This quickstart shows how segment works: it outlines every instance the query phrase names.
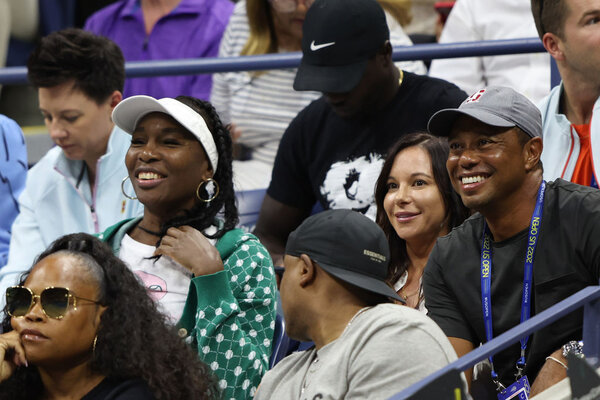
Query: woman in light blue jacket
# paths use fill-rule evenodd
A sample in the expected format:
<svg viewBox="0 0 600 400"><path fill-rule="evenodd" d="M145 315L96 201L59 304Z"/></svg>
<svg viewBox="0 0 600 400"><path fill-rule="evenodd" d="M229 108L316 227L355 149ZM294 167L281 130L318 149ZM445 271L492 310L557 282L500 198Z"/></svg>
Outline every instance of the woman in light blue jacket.
<svg viewBox="0 0 600 400"><path fill-rule="evenodd" d="M47 35L33 52L28 63L28 78L38 90L40 109L51 137L56 145L29 171L25 188L19 199L20 213L13 224L7 265L0 270L0 293L17 282L19 275L30 267L35 257L58 237L75 232L98 233L122 219L141 215L143 208L139 202L125 198L120 189L122 180L127 174L124 161L131 137L113 125L111 118L112 109L122 100L121 92L124 82L124 59L119 48L109 40L78 29L69 29Z"/></svg>

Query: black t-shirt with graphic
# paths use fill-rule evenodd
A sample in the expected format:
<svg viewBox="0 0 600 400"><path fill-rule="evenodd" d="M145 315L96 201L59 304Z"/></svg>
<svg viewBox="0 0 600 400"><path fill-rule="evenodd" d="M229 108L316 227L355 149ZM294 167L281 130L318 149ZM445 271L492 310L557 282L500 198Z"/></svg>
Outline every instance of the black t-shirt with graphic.
<svg viewBox="0 0 600 400"><path fill-rule="evenodd" d="M457 107L468 96L455 85L442 80L404 72L403 82L393 100L380 111L361 121L345 120L338 116L322 97L304 108L291 123L282 137L274 165L272 179L267 192L274 199L290 206L309 211L317 200L324 209L348 208L360 211L374 219L375 214L374 195L374 185L383 164L387 151L403 134L426 130L429 118L440 109Z"/></svg>
<svg viewBox="0 0 600 400"><path fill-rule="evenodd" d="M534 260L531 316L537 314L589 285L597 285L600 277L600 191L558 179L547 184L541 225ZM480 263L483 226L483 217L478 213L437 241L426 266L423 279L425 300L429 316L439 325L447 336L465 339L477 346L486 341L482 307ZM524 265L529 230L527 229L502 242L492 242L491 300L494 338L520 323ZM570 340L582 340L582 312L579 310L536 332L529 338L526 356L526 373L531 385L546 357ZM504 384L508 385L514 382L515 366L520 354L520 344L517 340L514 345L496 354L493 359L496 370Z"/></svg>

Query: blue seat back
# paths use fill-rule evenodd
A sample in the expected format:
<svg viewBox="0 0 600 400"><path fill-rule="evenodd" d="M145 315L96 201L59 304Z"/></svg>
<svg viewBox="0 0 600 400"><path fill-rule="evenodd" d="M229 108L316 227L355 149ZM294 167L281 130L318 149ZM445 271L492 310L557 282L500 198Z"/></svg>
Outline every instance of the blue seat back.
<svg viewBox="0 0 600 400"><path fill-rule="evenodd" d="M283 316L278 312L276 316L274 335L272 353L269 362L269 369L273 368L278 362L298 348L299 342L289 338L285 332L285 322Z"/></svg>
<svg viewBox="0 0 600 400"><path fill-rule="evenodd" d="M278 291L277 298L277 312L275 324L272 353L269 362L269 369L273 368L280 360L296 351L304 351L314 346L314 342L301 342L290 338L285 331L285 323L280 297Z"/></svg>
<svg viewBox="0 0 600 400"><path fill-rule="evenodd" d="M266 193L266 189L258 189L254 190L240 191L236 192L237 203L239 215L239 222L238 226L249 232L253 230L257 222L263 199Z"/></svg>

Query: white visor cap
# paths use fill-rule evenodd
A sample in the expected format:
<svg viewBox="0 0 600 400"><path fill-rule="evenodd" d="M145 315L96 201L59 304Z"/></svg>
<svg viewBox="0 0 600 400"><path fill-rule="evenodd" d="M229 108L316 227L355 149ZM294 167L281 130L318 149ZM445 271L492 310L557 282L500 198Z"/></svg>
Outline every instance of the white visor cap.
<svg viewBox="0 0 600 400"><path fill-rule="evenodd" d="M137 95L129 97L117 104L112 113L112 120L117 126L127 133L132 134L139 121L146 115L153 112L160 112L169 115L173 118L194 135L199 141L205 150L214 173L216 173L218 162L218 155L215 143L212 134L208 128L205 121L201 115L183 103L172 98L166 98L156 99L150 96L142 95Z"/></svg>

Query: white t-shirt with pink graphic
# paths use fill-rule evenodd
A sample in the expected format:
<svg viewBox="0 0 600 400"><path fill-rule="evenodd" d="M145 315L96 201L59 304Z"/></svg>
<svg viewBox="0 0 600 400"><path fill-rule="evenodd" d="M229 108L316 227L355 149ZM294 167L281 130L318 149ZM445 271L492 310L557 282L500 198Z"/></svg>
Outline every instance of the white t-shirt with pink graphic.
<svg viewBox="0 0 600 400"><path fill-rule="evenodd" d="M158 259L151 259L157 247L137 242L126 233L121 242L119 257L138 276L150 295L158 304L159 310L168 316L173 324L177 323L181 317L186 300L192 275L191 271L169 257L163 256Z"/></svg>

